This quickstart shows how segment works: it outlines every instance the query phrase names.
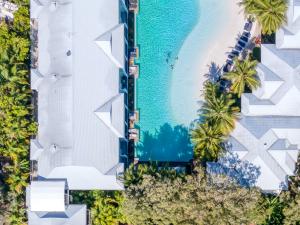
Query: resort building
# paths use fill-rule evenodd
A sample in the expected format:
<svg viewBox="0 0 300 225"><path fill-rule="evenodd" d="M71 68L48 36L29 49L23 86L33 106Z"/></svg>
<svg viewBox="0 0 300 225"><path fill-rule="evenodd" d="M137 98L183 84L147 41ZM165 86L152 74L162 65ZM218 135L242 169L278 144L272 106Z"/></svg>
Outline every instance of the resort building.
<svg viewBox="0 0 300 225"><path fill-rule="evenodd" d="M236 153L240 159L249 162L258 168L258 176L255 184L267 192L272 192L287 188L288 184L288 176L293 174L300 146L300 113L299 109L300 103L300 0L289 0L289 9L287 14L288 22L276 34L276 44L262 44L261 49L261 62L258 66L257 70L261 83L261 87L252 93L244 93L241 100L242 119L238 122L230 140L229 145L233 153Z"/></svg>
<svg viewBox="0 0 300 225"><path fill-rule="evenodd" d="M31 140L30 152L31 168L31 183L27 191L27 198L29 225L58 224L69 224L76 225L87 224L87 219L86 205L69 205L68 190L123 190L123 185L119 178L127 164L128 129L127 86L128 72L127 51L128 47L127 34L128 7L126 0L91 0L87 1L77 0L31 0L30 12L32 29L32 50L31 87L34 92L36 118L38 126L37 136Z"/></svg>

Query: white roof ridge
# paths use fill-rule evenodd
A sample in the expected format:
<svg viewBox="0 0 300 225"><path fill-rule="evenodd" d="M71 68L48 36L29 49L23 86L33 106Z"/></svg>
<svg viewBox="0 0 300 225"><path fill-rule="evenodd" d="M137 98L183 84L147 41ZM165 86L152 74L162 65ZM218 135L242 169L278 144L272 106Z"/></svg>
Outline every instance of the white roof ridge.
<svg viewBox="0 0 300 225"><path fill-rule="evenodd" d="M262 63L259 63L258 66L257 70L259 70L258 72L260 71L264 76L263 75L264 81L283 81L285 80L273 71L266 65Z"/></svg>
<svg viewBox="0 0 300 225"><path fill-rule="evenodd" d="M271 170L278 179L283 180L285 179L287 175L283 168L282 168L276 160L277 159L274 159L272 155L267 152L266 150L262 151L259 151L258 154L262 160L266 163Z"/></svg>
<svg viewBox="0 0 300 225"><path fill-rule="evenodd" d="M292 86L290 82L283 82L285 83L281 84L273 94L270 99L271 102L275 104L278 104L281 100L288 92L288 91L291 87Z"/></svg>
<svg viewBox="0 0 300 225"><path fill-rule="evenodd" d="M283 54L287 52L291 53L289 50L285 49L278 49L275 44L262 44L262 48L263 47L262 51L266 51L274 58L278 61L280 61L283 65L292 70L294 69L292 64L291 66L289 62L288 63L289 58ZM273 72L276 74L281 77L282 74L278 73L278 71L274 71L273 68L275 66L266 65L267 62L271 62L270 61L267 57L267 60L264 60L264 58L262 58L262 63L266 66Z"/></svg>
<svg viewBox="0 0 300 225"><path fill-rule="evenodd" d="M273 129L269 129L260 139L260 141L263 145L264 147L265 145L264 149L268 148L269 147L276 142L279 138L277 134L275 133Z"/></svg>
<svg viewBox="0 0 300 225"><path fill-rule="evenodd" d="M97 117L118 137L120 138L124 136L113 126L112 119L112 103L123 94L119 93L119 94L115 96L110 99L97 109L94 112Z"/></svg>
<svg viewBox="0 0 300 225"><path fill-rule="evenodd" d="M111 60L118 68L122 68L125 66L114 56L113 51L113 32L117 30L124 27L124 24L120 23L121 24L118 24L109 30L102 34L97 38L96 37L95 42L102 50Z"/></svg>
<svg viewBox="0 0 300 225"><path fill-rule="evenodd" d="M118 169L121 167L122 172L124 167L123 163L119 163L121 162L118 163L107 171L108 172L103 173L106 175L116 175L114 174L118 173Z"/></svg>
<svg viewBox="0 0 300 225"><path fill-rule="evenodd" d="M256 147L255 144L257 141L256 137L246 128L240 123L238 122L236 122L236 126L234 130L231 135L233 137L240 143L251 143L249 147L249 145L247 146L244 144L242 145L248 149L251 149ZM253 139L250 141L245 141L244 138L251 139ZM242 134L244 135L239 135Z"/></svg>

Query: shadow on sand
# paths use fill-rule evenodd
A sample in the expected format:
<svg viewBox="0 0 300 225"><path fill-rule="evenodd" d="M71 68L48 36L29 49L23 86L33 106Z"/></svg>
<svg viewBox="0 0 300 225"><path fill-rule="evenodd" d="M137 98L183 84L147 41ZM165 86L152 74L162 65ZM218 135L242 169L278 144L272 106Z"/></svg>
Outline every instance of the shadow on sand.
<svg viewBox="0 0 300 225"><path fill-rule="evenodd" d="M210 82L215 83L220 79L222 71L222 67L221 67L214 62L211 62L210 66L209 64L208 66L208 70L209 70L207 74L205 74L205 76Z"/></svg>
<svg viewBox="0 0 300 225"><path fill-rule="evenodd" d="M189 132L188 128L181 125L178 125L174 127L167 123L165 123L153 134L147 131L143 133L143 141L137 147L139 157L141 161L146 161L150 160L154 161L175 162L187 162L193 158L193 150L190 141Z"/></svg>

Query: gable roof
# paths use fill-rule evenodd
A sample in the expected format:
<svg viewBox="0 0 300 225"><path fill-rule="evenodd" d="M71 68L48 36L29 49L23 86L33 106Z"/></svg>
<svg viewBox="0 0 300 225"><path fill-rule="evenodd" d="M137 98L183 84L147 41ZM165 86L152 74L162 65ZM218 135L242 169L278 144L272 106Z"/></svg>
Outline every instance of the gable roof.
<svg viewBox="0 0 300 225"><path fill-rule="evenodd" d="M285 25L277 31L276 36L276 44L277 48L282 49L291 49L300 48L300 5L299 0L289 0L289 8L287 12L287 24Z"/></svg>
<svg viewBox="0 0 300 225"><path fill-rule="evenodd" d="M28 190L28 193L27 197L29 201L28 203L30 212L31 211L40 212L64 212L65 210L65 196L66 182L64 181L42 181L38 182L36 181L32 181Z"/></svg>
<svg viewBox="0 0 300 225"><path fill-rule="evenodd" d="M48 0L31 0L31 18L37 21L38 61L37 66L31 70L31 87L38 92L38 135L31 143L31 159L37 161L39 178L52 178L67 179L69 189L123 189L123 184L117 180L118 173L122 173L124 169L124 164L120 162L120 139L126 139L125 128L126 124L125 117L126 97L121 88L121 82L122 76L127 76L126 65L126 45L125 26L120 19L120 13L125 4L118 0L92 0L88 2L80 0L60 0L55 2ZM87 172L92 172L96 180L85 178ZM115 172L106 174L108 170Z"/></svg>
<svg viewBox="0 0 300 225"><path fill-rule="evenodd" d="M87 223L87 210L86 205L69 205L66 210L65 212L33 212L29 211L28 214L28 225L86 225Z"/></svg>
<svg viewBox="0 0 300 225"><path fill-rule="evenodd" d="M256 69L261 82L261 87L251 93L246 93L242 95L241 102L241 109L242 113L241 120L236 123L236 127L232 134L228 145L233 153L241 159L259 168L260 173L256 180L256 185L266 191L278 191L282 189L286 189L288 185L288 176L293 175L299 151L300 141L300 113L299 109L300 101L300 0L289 0L288 20L288 24L280 29L276 34L276 45L272 44L262 44L261 49L261 62Z"/></svg>
<svg viewBox="0 0 300 225"><path fill-rule="evenodd" d="M123 68L124 64L124 54L121 53L124 51L125 46L124 39L124 24L119 24L114 27L100 36L95 40L96 43L103 51L114 63L118 68Z"/></svg>
<svg viewBox="0 0 300 225"><path fill-rule="evenodd" d="M283 115L288 116L300 116L300 112L297 109L300 102L300 98L294 98L294 96L300 96L300 90L300 49L277 49L275 45L267 44L261 46L262 52L262 61L258 66L258 74L261 81L261 87L252 93L247 93L242 95L242 111L244 115L251 116L276 115L277 116Z"/></svg>

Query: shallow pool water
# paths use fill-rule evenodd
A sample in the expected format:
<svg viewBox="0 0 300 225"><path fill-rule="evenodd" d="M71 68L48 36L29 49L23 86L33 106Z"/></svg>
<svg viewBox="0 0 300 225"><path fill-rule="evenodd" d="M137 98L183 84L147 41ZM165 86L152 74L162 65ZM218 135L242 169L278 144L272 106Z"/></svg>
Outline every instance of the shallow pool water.
<svg viewBox="0 0 300 225"><path fill-rule="evenodd" d="M136 157L143 161L151 160L158 161L189 161L192 157L192 150L190 142L188 129L191 122L197 118L198 100L199 94L198 85L200 75L196 73L198 63L211 40L224 19L226 0L140 0L140 5L139 14L137 18L137 41L140 51L140 57L137 62L140 67L140 74L137 83L136 106L140 113L140 119L139 123L140 131L140 142L137 146L136 151Z"/></svg>

